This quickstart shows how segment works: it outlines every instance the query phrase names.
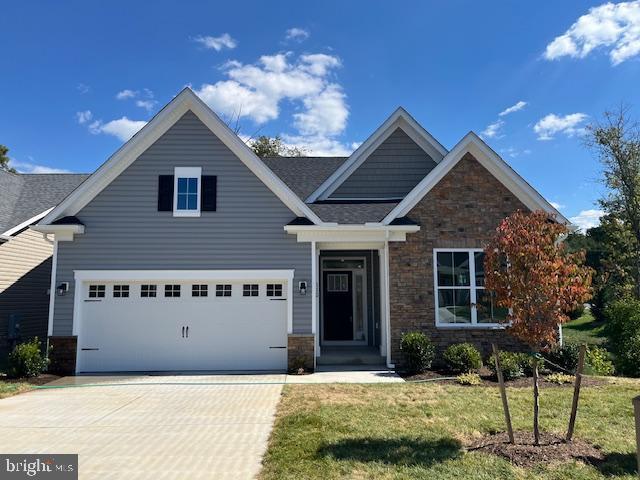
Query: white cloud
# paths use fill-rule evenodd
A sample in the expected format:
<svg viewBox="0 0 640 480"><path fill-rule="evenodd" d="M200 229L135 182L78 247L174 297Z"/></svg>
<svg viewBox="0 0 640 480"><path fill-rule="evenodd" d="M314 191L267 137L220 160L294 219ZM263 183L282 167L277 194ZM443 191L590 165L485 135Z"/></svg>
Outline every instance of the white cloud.
<svg viewBox="0 0 640 480"><path fill-rule="evenodd" d="M522 155L528 155L532 152L530 151L532 150L526 149L521 150L515 147L510 147L503 149L499 152L504 156L509 156L510 158L514 158L518 157Z"/></svg>
<svg viewBox="0 0 640 480"><path fill-rule="evenodd" d="M123 141L127 141L143 127L146 125L147 121L137 121L128 119L125 115L121 118L104 123L100 120L95 121L89 125L89 131L93 134L106 134L114 136Z"/></svg>
<svg viewBox="0 0 640 480"><path fill-rule="evenodd" d="M227 32L218 37L206 36L199 36L194 38L194 42L195 41L201 44L208 49L213 49L220 52L223 48L234 49L237 45L237 41L231 37Z"/></svg>
<svg viewBox="0 0 640 480"><path fill-rule="evenodd" d="M131 98L135 98L138 94L140 92L129 89L124 89L116 94L116 99L121 100L129 99Z"/></svg>
<svg viewBox="0 0 640 480"><path fill-rule="evenodd" d="M580 211L578 215L569 218L570 221L578 227L583 232L590 228L597 227L600 223L600 219L605 213L601 210L592 209Z"/></svg>
<svg viewBox="0 0 640 480"><path fill-rule="evenodd" d="M518 101L517 103L507 108L501 112L500 111L499 116L504 116L518 111L524 108L527 104L527 102L523 101Z"/></svg>
<svg viewBox="0 0 640 480"><path fill-rule="evenodd" d="M324 54L307 54L294 58L291 52L262 56L256 64L243 64L237 61L228 61L222 69L227 78L212 84L203 84L196 92L207 104L220 114L230 119L248 118L258 124L277 119L280 115L281 104L285 102L293 103L294 108L302 107L300 111L293 114L293 124L298 133L288 135L291 145L305 145L315 154L330 152L344 152L350 149L335 138L344 132L349 113L345 94L341 86L330 78L333 71L342 65L338 57Z"/></svg>
<svg viewBox="0 0 640 480"><path fill-rule="evenodd" d="M500 132L505 122L500 119L488 125L481 133L481 138L501 138Z"/></svg>
<svg viewBox="0 0 640 480"><path fill-rule="evenodd" d="M40 165L29 162L22 162L11 159L10 166L15 168L19 173L49 174L54 173L71 173L69 170L51 167L44 165Z"/></svg>
<svg viewBox="0 0 640 480"><path fill-rule="evenodd" d="M574 113L563 116L558 116L554 114L548 114L536 123L533 128L534 132L538 135L538 140L551 140L557 133L562 133L570 137L583 131L583 129L578 126L589 117L583 113Z"/></svg>
<svg viewBox="0 0 640 480"><path fill-rule="evenodd" d="M349 156L361 143L357 143L345 144L336 139L320 136L287 135L283 133L282 138L284 143L289 147L297 147L301 148L310 155L321 156Z"/></svg>
<svg viewBox="0 0 640 480"><path fill-rule="evenodd" d="M565 205L557 202L548 202L557 210L559 210L565 207Z"/></svg>
<svg viewBox="0 0 640 480"><path fill-rule="evenodd" d="M307 39L310 35L309 31L298 27L294 27L286 30L286 39L289 40L303 41Z"/></svg>
<svg viewBox="0 0 640 480"><path fill-rule="evenodd" d="M85 110L87 111L82 111L76 112L76 118L79 124L84 124L92 120L93 116L91 111L89 110Z"/></svg>
<svg viewBox="0 0 640 480"><path fill-rule="evenodd" d="M89 86L83 83L78 83L76 87L76 88L80 94L84 94L88 93L91 89Z"/></svg>
<svg viewBox="0 0 640 480"><path fill-rule="evenodd" d="M565 56L577 58L584 58L595 49L599 47L607 49L612 64L617 65L635 56L640 54L640 0L630 2L608 3L589 9L588 13L582 16L563 34L557 37L547 45L544 55L547 60L553 60Z"/></svg>
<svg viewBox="0 0 640 480"><path fill-rule="evenodd" d="M135 102L136 106L146 109L148 112L154 109L158 102L152 99L147 99L145 100L138 100Z"/></svg>

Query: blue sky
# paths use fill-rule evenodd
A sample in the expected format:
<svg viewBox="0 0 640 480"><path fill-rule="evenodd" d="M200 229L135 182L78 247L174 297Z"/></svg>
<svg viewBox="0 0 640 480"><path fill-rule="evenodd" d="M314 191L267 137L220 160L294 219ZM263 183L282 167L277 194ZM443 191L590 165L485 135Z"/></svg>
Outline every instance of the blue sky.
<svg viewBox="0 0 640 480"><path fill-rule="evenodd" d="M0 81L0 143L8 145L14 166L24 172L62 171L91 172L187 84L226 120L238 117L241 135L281 135L288 143L305 146L317 154L345 155L369 135L400 104L449 149L470 129L477 132L543 195L583 226L597 221L597 199L602 193L598 162L581 140L583 127L623 101L633 105L632 114L640 119L640 1L612 4L597 2L526 2L409 1L390 9L388 1L340 1L312 2L153 2L153 8L142 2L10 2L3 6L3 27L0 33L0 54L5 64Z"/></svg>

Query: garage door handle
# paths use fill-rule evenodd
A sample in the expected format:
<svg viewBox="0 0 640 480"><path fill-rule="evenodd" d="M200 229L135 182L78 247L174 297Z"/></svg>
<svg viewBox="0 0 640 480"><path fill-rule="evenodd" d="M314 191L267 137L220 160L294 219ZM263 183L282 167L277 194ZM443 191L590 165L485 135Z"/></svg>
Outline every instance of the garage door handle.
<svg viewBox="0 0 640 480"><path fill-rule="evenodd" d="M183 325L182 330L182 338L186 337L185 336L185 328Z"/></svg>
<svg viewBox="0 0 640 480"><path fill-rule="evenodd" d="M189 336L189 328L187 325L186 330L186 338L190 337Z"/></svg>

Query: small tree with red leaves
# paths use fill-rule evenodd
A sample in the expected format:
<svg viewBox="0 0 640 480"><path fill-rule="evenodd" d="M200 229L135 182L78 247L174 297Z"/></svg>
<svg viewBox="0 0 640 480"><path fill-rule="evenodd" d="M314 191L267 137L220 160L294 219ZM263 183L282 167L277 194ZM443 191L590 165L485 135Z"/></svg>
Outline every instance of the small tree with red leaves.
<svg viewBox="0 0 640 480"><path fill-rule="evenodd" d="M544 211L528 213L517 211L502 221L493 238L485 250L485 287L495 295L497 306L510 309L506 320L510 325L509 332L530 346L535 353L551 348L557 341L558 325L567 322L568 314L590 298L591 269L584 266L584 252L568 253L561 240L568 232L567 226L557 222ZM533 360L534 404L534 430L535 444L539 445L539 423L538 362L535 356Z"/></svg>

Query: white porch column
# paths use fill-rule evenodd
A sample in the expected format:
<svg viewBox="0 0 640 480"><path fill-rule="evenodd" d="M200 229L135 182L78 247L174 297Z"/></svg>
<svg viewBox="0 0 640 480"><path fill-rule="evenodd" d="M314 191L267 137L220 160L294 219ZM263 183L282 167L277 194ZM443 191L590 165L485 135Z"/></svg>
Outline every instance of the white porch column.
<svg viewBox="0 0 640 480"><path fill-rule="evenodd" d="M318 309L318 270L319 253L317 249L317 244L314 240L311 243L311 260L312 264L311 281L312 309L312 332L315 338L314 342L315 346L315 357L320 356L319 328L318 324L319 320Z"/></svg>
<svg viewBox="0 0 640 480"><path fill-rule="evenodd" d="M388 367L393 369L394 365L390 363L390 313L389 290L389 273L388 242L385 242L384 248L379 249L380 273L380 283L381 293L380 297L381 305L381 334L380 355L386 357Z"/></svg>

